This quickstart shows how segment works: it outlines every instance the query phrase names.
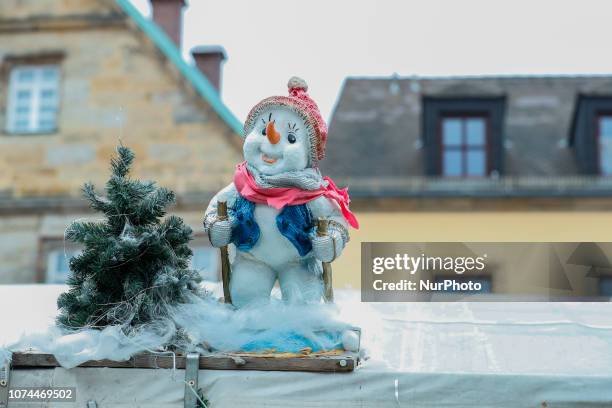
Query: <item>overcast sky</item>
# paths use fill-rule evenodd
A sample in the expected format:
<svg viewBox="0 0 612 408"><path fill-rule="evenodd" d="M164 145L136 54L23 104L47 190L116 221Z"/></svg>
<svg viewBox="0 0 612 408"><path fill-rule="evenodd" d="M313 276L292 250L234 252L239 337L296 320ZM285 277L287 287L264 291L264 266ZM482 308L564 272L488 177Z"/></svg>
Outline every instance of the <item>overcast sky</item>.
<svg viewBox="0 0 612 408"><path fill-rule="evenodd" d="M224 101L242 122L252 106L265 96L286 93L286 80L293 75L301 76L309 83L310 93L318 103L325 117L329 118L345 76L389 76L395 72L402 76L421 75L557 74L612 73L612 1L600 0L504 0L415 0L409 1L391 0L190 0L185 12L183 45L186 56L192 47L203 44L219 44L225 47L229 58L224 67L222 94ZM132 0L145 14L150 15L148 0Z"/></svg>

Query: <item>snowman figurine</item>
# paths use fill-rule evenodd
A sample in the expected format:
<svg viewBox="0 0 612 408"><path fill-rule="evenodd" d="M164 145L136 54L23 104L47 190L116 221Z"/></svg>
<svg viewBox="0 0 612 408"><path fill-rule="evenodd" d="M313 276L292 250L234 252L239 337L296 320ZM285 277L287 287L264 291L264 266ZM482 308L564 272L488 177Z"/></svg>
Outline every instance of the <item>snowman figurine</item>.
<svg viewBox="0 0 612 408"><path fill-rule="evenodd" d="M339 190L330 179L321 175L317 165L324 156L327 133L327 128L316 104L307 93L308 87L304 80L293 76L288 82L289 96L272 96L261 101L250 111L244 125L244 139L243 152L245 161L237 166L233 182L216 194L207 208L204 227L214 248L229 245L232 254L230 292L233 304L239 308L254 302L268 299L274 284L278 279L283 299L291 303L320 302L323 292L322 275L322 262L331 262L339 256L349 239L348 225L358 229L358 222L348 208L349 198L346 189ZM315 224L320 217L328 220L328 235L318 236ZM228 220L217 217L217 206L220 201L227 202Z"/></svg>

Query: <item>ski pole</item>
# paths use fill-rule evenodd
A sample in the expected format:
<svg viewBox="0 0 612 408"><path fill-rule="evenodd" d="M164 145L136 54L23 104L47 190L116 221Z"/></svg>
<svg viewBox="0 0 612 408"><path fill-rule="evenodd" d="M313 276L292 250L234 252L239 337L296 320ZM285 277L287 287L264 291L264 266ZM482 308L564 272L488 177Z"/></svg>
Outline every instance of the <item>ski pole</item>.
<svg viewBox="0 0 612 408"><path fill-rule="evenodd" d="M221 259L221 268L222 280L224 299L224 303L232 304L232 301L230 291L230 284L231 268L229 260L228 245L220 247ZM227 203L224 201L219 201L217 204L217 215L218 219L223 221L228 220L228 216Z"/></svg>
<svg viewBox="0 0 612 408"><path fill-rule="evenodd" d="M332 280L332 268L330 262L322 262L323 272L324 293L323 295L325 303L332 303L334 300ZM328 220L320 217L317 221L317 235L321 237L328 235Z"/></svg>

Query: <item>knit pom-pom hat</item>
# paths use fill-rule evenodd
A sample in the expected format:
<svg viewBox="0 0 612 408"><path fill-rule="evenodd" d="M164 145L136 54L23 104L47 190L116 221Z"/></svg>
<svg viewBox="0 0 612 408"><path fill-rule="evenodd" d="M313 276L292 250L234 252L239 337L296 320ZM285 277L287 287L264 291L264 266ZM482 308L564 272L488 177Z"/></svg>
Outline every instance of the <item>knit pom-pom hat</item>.
<svg viewBox="0 0 612 408"><path fill-rule="evenodd" d="M261 113L277 106L282 106L287 107L298 114L305 122L310 141L311 160L311 164L315 165L324 158L327 135L327 126L321 115L317 105L307 94L308 86L306 82L302 79L297 77L291 77L287 84L289 92L289 96L274 96L264 99L252 108L248 115L244 125L243 137L245 137L254 129L257 119Z"/></svg>

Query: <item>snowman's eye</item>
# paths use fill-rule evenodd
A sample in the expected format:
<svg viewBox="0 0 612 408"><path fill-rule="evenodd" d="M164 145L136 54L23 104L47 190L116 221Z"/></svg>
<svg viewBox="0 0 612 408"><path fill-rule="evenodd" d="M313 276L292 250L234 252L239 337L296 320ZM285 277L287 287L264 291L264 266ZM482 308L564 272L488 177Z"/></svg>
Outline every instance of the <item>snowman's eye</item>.
<svg viewBox="0 0 612 408"><path fill-rule="evenodd" d="M266 127L262 128L261 133L263 136L266 136L266 128L264 128Z"/></svg>
<svg viewBox="0 0 612 408"><path fill-rule="evenodd" d="M296 136L294 134L290 133L289 133L287 137L287 140L292 144L296 142Z"/></svg>

